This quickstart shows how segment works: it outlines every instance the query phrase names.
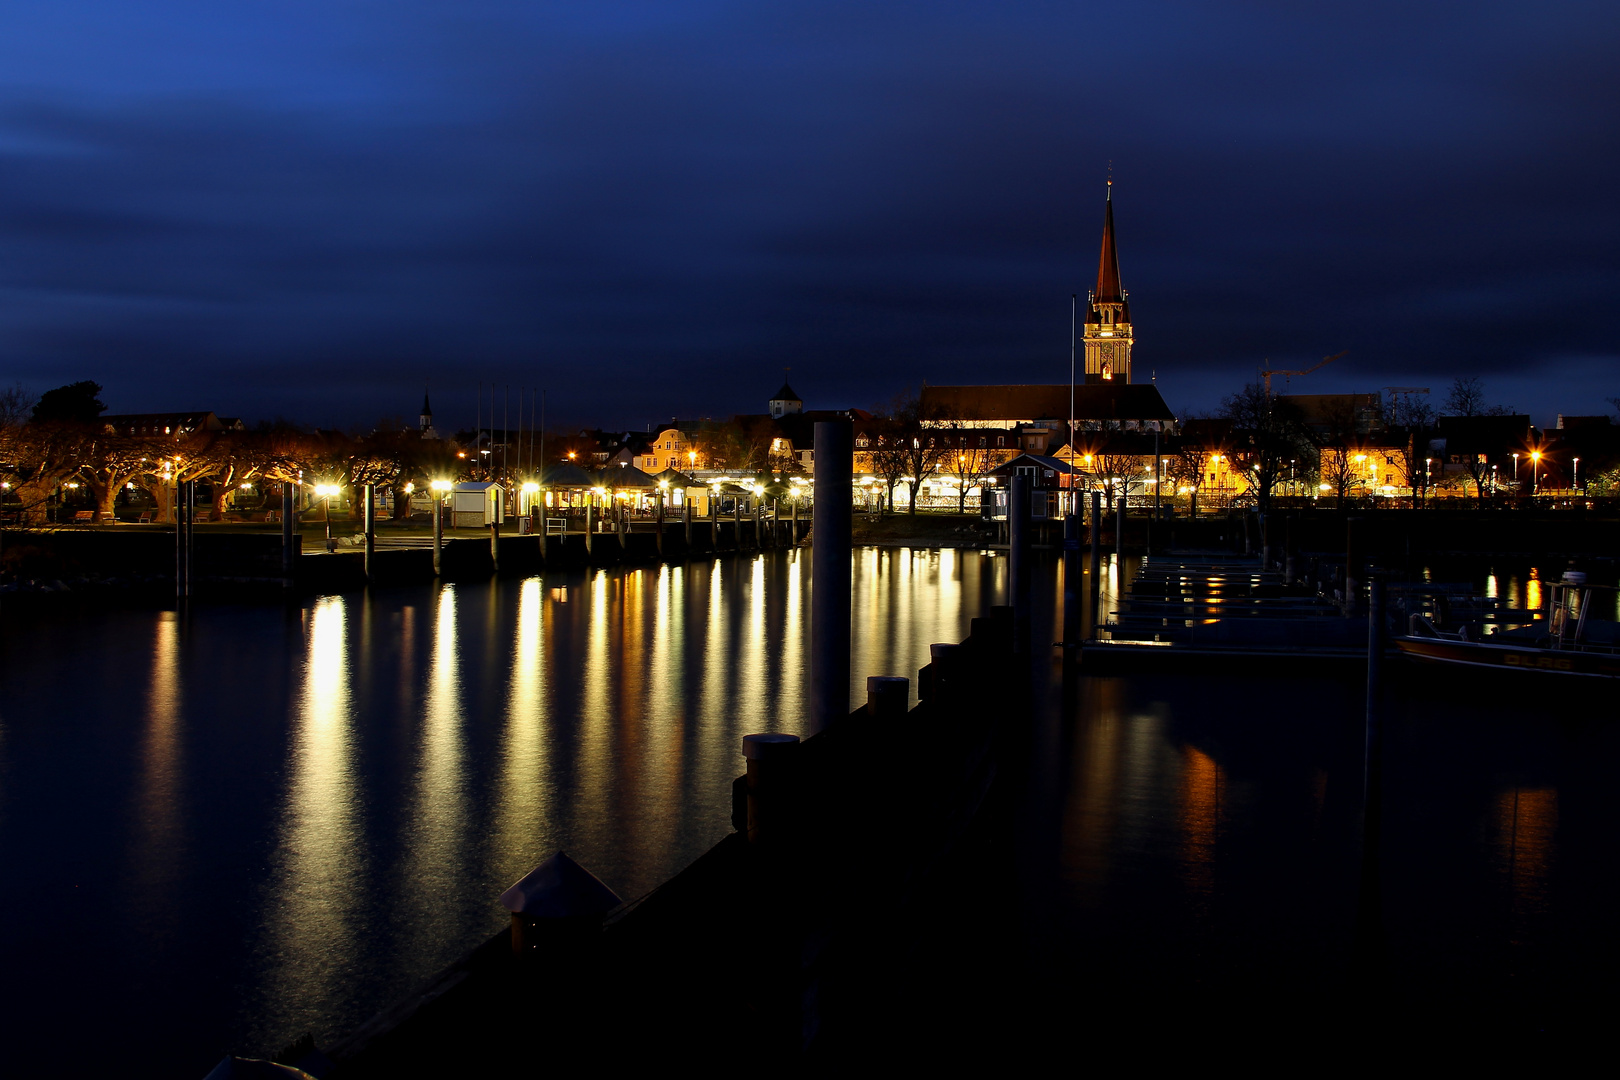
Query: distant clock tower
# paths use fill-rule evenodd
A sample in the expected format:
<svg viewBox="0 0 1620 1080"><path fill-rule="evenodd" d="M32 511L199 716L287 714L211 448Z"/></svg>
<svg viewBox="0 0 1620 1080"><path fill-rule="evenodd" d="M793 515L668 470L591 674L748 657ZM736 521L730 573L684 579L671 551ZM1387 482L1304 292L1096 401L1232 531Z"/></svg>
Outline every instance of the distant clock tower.
<svg viewBox="0 0 1620 1080"><path fill-rule="evenodd" d="M1118 380L1131 383L1133 339L1127 292L1121 288L1116 249L1111 196L1112 180L1109 184L1098 276L1095 290L1089 294L1083 333L1085 383L1095 383Z"/></svg>

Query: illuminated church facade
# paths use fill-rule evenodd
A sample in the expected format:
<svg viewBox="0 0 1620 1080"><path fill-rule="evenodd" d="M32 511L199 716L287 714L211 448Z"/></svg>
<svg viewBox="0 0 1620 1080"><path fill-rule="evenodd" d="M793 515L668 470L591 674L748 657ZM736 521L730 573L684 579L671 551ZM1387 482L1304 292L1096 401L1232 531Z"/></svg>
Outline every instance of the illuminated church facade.
<svg viewBox="0 0 1620 1080"><path fill-rule="evenodd" d="M1109 181L1098 275L1095 289L1089 294L1083 330L1084 381L1089 384L1115 381L1132 382L1132 352L1134 343L1127 290L1122 289L1117 256L1111 194L1113 184Z"/></svg>

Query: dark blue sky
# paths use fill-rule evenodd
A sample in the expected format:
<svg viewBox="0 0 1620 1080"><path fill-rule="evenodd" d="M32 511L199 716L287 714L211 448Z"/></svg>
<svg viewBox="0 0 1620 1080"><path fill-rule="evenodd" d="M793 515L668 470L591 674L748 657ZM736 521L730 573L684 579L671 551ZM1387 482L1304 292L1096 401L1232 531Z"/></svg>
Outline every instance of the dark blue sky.
<svg viewBox="0 0 1620 1080"><path fill-rule="evenodd" d="M1211 408L1267 358L1291 367L1346 348L1351 355L1293 387L1301 391L1367 390L1481 374L1493 399L1534 414L1602 412L1620 385L1620 5L1296 4L718 3L112 3L12 0L0 8L0 379L37 389L94 377L114 411L191 408L346 425L415 412L426 379L442 423L470 423L475 381L547 386L553 418L612 426L761 409L786 367L811 408L874 404L907 384L1067 379L1069 296L1093 282L1107 163L1113 161L1121 264L1138 333L1137 364L1179 409Z"/></svg>

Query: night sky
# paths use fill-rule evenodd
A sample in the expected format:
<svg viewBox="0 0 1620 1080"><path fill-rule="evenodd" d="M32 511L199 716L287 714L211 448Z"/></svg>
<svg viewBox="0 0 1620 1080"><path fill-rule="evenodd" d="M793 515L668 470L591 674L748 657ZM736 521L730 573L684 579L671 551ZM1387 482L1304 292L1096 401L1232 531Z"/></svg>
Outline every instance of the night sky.
<svg viewBox="0 0 1620 1080"><path fill-rule="evenodd" d="M1347 348L1350 355L1293 387L1316 392L1445 385L1457 374L1480 374L1491 398L1550 424L1555 413L1601 413L1620 385L1620 4L1283 4L729 3L97 2L11 0L0 8L0 381L39 390L84 377L102 382L112 411L190 409L345 426L414 415L428 381L441 427L471 424L476 381L547 387L554 421L641 427L650 420L762 410L787 368L809 407L871 406L916 383L1066 381L1070 295L1094 283L1105 179L1112 161L1122 276L1131 295L1139 368L1178 410L1212 409L1266 358L1290 368Z"/></svg>

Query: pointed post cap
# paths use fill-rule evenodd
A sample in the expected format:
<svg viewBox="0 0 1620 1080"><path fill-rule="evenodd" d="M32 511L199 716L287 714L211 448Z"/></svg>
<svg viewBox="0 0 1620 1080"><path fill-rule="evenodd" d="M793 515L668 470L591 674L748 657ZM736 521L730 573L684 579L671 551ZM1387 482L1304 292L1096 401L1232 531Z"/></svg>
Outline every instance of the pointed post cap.
<svg viewBox="0 0 1620 1080"><path fill-rule="evenodd" d="M540 918L600 917L622 902L621 898L598 878L560 850L503 893L499 901L509 912Z"/></svg>

